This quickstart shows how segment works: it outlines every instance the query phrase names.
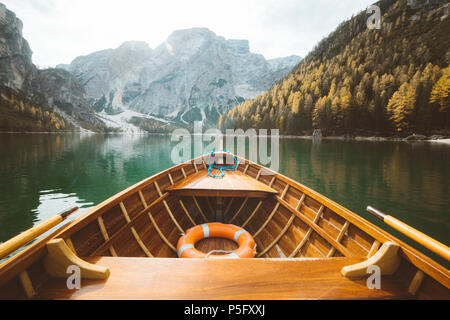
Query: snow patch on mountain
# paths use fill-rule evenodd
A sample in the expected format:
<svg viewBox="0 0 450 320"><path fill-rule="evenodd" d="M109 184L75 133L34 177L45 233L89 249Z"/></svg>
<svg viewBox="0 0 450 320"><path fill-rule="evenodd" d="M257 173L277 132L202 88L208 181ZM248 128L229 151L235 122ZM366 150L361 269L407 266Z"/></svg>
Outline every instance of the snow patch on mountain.
<svg viewBox="0 0 450 320"><path fill-rule="evenodd" d="M112 114L107 114L104 110L96 114L108 127L115 128L120 128L122 132L127 133L131 133L136 134L144 133L146 132L129 122L134 117L141 118L150 119L162 122L163 123L167 124L171 123L167 120L133 111L133 110L126 109L121 112L117 114L111 115Z"/></svg>

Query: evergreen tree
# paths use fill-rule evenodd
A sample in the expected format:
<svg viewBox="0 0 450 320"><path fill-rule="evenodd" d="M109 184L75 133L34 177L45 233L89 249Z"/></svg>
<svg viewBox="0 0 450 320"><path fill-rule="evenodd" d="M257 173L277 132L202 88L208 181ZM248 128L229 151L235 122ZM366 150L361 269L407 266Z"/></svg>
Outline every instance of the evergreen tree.
<svg viewBox="0 0 450 320"><path fill-rule="evenodd" d="M404 83L399 90L394 93L388 104L388 111L391 115L391 119L395 124L397 131L403 131L408 128L408 124L409 118L413 112L416 100L415 99L415 91L413 86L408 83Z"/></svg>
<svg viewBox="0 0 450 320"><path fill-rule="evenodd" d="M444 30L450 30L450 18L442 18L445 13L443 8L436 4L414 10L408 7L406 1L383 0L379 3L383 10L383 22L381 30L368 30L366 24L367 17L365 11L340 24L337 29L324 39L284 78L271 89L258 96L253 100L247 100L227 113L228 123L224 124L224 118L220 118L218 124L222 127L252 126L258 128L269 128L278 127L284 131L296 134L302 134L306 131L312 132L312 128L318 128L338 134L353 133L358 130L385 135L395 133L421 132L425 133L445 128L448 124L443 119L443 113L450 114L448 97L449 87L448 67L450 58L448 46L448 33ZM409 18L413 15L417 15L421 21L417 22Z"/></svg>

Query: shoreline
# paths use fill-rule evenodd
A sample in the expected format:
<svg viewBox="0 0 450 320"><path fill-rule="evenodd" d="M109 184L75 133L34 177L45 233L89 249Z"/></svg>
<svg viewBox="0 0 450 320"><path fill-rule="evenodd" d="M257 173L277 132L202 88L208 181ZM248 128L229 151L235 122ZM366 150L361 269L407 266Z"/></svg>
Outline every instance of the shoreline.
<svg viewBox="0 0 450 320"><path fill-rule="evenodd" d="M294 135L279 135L279 138L284 139L324 140L349 141L362 141L385 142L426 142L442 144L450 144L450 138L445 137L437 139L429 139L429 137L422 138L418 139L410 139L398 137L378 137L372 136L368 137L364 136L329 136L315 137L311 135L304 135L300 136ZM164 136L170 136L172 133L168 133L132 132L134 133L126 132L112 132L108 133L100 132L67 131L59 132L28 132L0 131L0 134L56 134L60 135L65 134L94 135L141 135ZM270 135L266 135L266 137L270 138Z"/></svg>
<svg viewBox="0 0 450 320"><path fill-rule="evenodd" d="M430 142L435 143L450 144L450 138L436 139L425 139L409 140L405 138L395 137L374 137L356 136L352 137L342 136L324 136L322 137L304 136L280 135L280 138L289 139L300 139L311 140L315 139L320 140L326 140L349 141L360 141L389 142Z"/></svg>

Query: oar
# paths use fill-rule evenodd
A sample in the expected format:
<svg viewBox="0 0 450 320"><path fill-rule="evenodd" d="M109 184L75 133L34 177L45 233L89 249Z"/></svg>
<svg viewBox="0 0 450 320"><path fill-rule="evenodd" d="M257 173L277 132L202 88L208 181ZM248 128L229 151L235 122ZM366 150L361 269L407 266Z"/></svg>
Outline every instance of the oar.
<svg viewBox="0 0 450 320"><path fill-rule="evenodd" d="M367 211L387 224L425 247L430 250L449 261L450 261L450 248L421 232L413 228L401 221L370 206L367 206Z"/></svg>
<svg viewBox="0 0 450 320"><path fill-rule="evenodd" d="M52 228L57 225L68 217L69 215L78 210L78 207L73 207L31 228L23 232L9 240L1 244L0 245L0 260L7 256L21 247L27 244L36 238Z"/></svg>

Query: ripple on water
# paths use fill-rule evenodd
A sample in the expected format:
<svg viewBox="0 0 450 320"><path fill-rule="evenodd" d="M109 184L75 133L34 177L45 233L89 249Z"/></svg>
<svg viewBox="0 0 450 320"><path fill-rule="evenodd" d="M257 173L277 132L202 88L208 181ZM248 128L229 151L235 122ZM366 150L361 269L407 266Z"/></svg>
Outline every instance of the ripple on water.
<svg viewBox="0 0 450 320"><path fill-rule="evenodd" d="M41 190L39 198L39 206L31 211L36 214L36 219L35 223L46 220L52 217L61 212L76 206L79 207L79 211L72 215L66 220L71 221L82 213L86 211L90 208L94 206L94 203L85 200L78 197L76 193L65 193L57 192L62 189L53 189L49 190Z"/></svg>
<svg viewBox="0 0 450 320"><path fill-rule="evenodd" d="M35 225L52 217L59 213L76 206L78 206L79 210L68 217L63 223L69 223L95 205L93 202L89 202L79 198L75 193L71 193L67 194L59 192L62 189L50 189L40 191L39 201L40 203L36 209L30 210L37 216L33 221ZM0 262L5 260L15 255L33 243L46 236L60 227L61 223L39 236L34 241L12 253L7 257L0 260Z"/></svg>

